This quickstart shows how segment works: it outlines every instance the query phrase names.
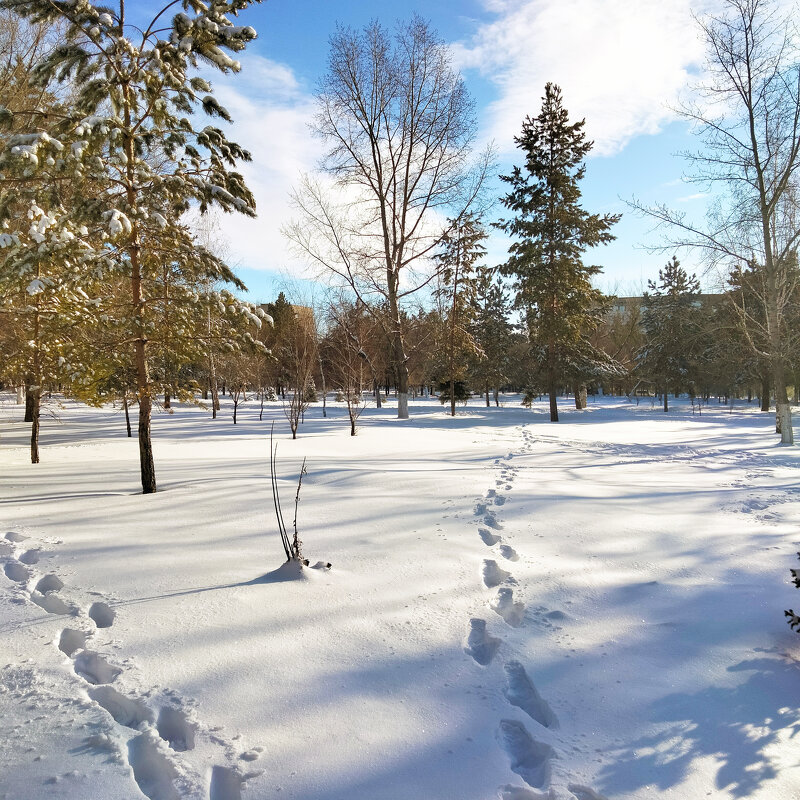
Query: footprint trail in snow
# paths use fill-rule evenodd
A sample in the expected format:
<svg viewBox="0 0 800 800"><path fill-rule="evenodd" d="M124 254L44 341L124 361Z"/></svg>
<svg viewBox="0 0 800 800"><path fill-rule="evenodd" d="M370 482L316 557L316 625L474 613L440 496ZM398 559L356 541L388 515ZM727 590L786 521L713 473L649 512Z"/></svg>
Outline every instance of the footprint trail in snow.
<svg viewBox="0 0 800 800"><path fill-rule="evenodd" d="M257 747L241 754L234 745L199 725L190 708L181 707L182 701L171 691L152 691L141 697L127 694L120 684L127 671L95 647L96 631L113 629L118 614L106 599L82 599L93 596L67 585L55 571L40 573L35 568L44 556L52 555L45 549L45 542L32 546L26 535L8 531L0 541L0 560L7 583L3 588L16 594L15 602L32 602L50 615L70 617L69 625L61 629L53 644L71 665L77 700L82 692L117 725L118 735L98 734L87 738L86 746L97 752L112 752L131 768L132 777L140 793L151 800L201 800L240 800L247 780L262 773L257 770L244 775L234 765L236 760L254 761L264 749ZM224 748L226 763L209 765L210 773L203 774L181 760L179 755L195 749L199 736L203 737L205 747ZM477 652L484 658L491 648L492 638L487 636L482 648L476 641Z"/></svg>
<svg viewBox="0 0 800 800"><path fill-rule="evenodd" d="M552 744L536 739L521 720L503 718L498 721L497 740L509 760L509 769L523 781L523 786L509 783L497 788L500 800L550 800L555 796L552 781L551 761L557 754ZM505 529L497 514L509 500L509 496L498 492L501 487L506 492L512 490L520 468L513 462L515 453L508 453L505 457L494 460L498 473L494 488L488 489L483 497L476 501L473 512L479 526L477 532L482 543L507 562L519 562L520 554L499 532ZM518 709L542 732L551 732L559 728L557 715L544 697L540 694L526 668L518 659L510 658L502 664L505 678L500 692L510 708ZM500 567L496 558L484 558L480 570L483 587L497 591L487 605L509 628L516 629L525 626L527 609L525 603L515 598L515 587L521 589L511 570ZM481 667L492 671L504 644L503 639L490 633L486 619L471 617L464 650ZM588 786L569 782L566 788L576 800L607 800ZM521 454L530 453L535 443L532 434L523 426ZM543 615L546 625L550 619L568 619L561 611ZM536 622L544 611L538 611L532 620Z"/></svg>

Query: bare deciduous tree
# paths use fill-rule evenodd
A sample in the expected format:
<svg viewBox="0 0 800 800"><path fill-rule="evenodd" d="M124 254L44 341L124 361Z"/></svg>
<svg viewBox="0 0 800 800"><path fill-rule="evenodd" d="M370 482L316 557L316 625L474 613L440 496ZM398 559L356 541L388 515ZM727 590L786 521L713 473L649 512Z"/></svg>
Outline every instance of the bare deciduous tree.
<svg viewBox="0 0 800 800"><path fill-rule="evenodd" d="M317 362L317 337L311 309L303 306L295 306L295 314L293 323L287 327L282 344L282 355L286 369L287 395L283 402L284 413L290 425L293 440L297 438L298 426L311 401L314 390L313 383L314 368Z"/></svg>
<svg viewBox="0 0 800 800"><path fill-rule="evenodd" d="M358 419L366 406L365 388L374 383L374 369L364 346L365 340L369 338L372 321L363 309L340 300L331 302L328 310L329 330L324 340L324 359L327 364L331 379L341 395L346 405L350 424L350 435L355 436Z"/></svg>
<svg viewBox="0 0 800 800"><path fill-rule="evenodd" d="M752 354L769 362L776 396L776 419L783 443L793 444L791 413L786 390L786 366L792 354L785 321L793 306L798 282L794 268L800 232L795 194L800 160L800 48L791 21L779 13L774 0L724 0L724 13L699 20L708 52L708 78L700 88L700 101L682 110L685 117L697 126L705 148L688 156L694 171L693 180L717 193L717 200L704 227L665 207L636 207L677 231L666 245L696 248L705 253L710 263L723 265L734 271L746 266L763 271L761 307L757 316L743 304L736 308Z"/></svg>
<svg viewBox="0 0 800 800"><path fill-rule="evenodd" d="M306 178L293 197L300 218L286 229L286 234L311 263L336 274L366 308L381 306L387 312L378 316L391 347L398 392L398 418L408 418L409 371L403 317L404 302L433 279L430 257L453 225L444 218L459 219L477 203L492 162L489 148L475 164L470 159L476 128L473 104L459 75L452 69L447 47L421 18L416 17L398 26L393 37L376 22L359 31L340 27L331 40L328 68L319 92L316 131L329 147L322 167L345 200L340 202L317 180Z"/></svg>

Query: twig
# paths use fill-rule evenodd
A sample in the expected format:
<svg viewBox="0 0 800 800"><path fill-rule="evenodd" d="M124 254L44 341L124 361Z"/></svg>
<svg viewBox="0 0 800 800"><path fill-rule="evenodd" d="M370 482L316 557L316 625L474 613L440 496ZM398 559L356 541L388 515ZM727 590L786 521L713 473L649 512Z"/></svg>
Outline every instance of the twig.
<svg viewBox="0 0 800 800"><path fill-rule="evenodd" d="M275 454L278 446L273 444L274 422L273 420L270 433L270 461L271 481L273 496L273 504L276 514L279 532L286 556L287 556L287 561L292 559L291 548L283 520L282 515L275 468L276 464Z"/></svg>
<svg viewBox="0 0 800 800"><path fill-rule="evenodd" d="M306 460L304 457L302 464L300 473L298 483L295 501L295 514L293 523L294 531L294 539L292 545L292 551L295 558L300 560L300 552L301 542L299 539L297 527L297 515L299 500L299 496L301 488L303 475L306 474Z"/></svg>

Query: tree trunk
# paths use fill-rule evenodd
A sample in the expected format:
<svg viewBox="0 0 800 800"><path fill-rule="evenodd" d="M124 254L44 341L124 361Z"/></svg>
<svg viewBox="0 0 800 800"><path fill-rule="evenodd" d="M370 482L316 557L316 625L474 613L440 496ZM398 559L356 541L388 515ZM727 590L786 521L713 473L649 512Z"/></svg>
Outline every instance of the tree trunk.
<svg viewBox="0 0 800 800"><path fill-rule="evenodd" d="M770 390L771 386L769 376L765 374L761 378L761 405L760 410L767 413L770 409Z"/></svg>
<svg viewBox="0 0 800 800"><path fill-rule="evenodd" d="M24 422L33 422L33 408L34 402L32 387L33 380L30 377L26 379L25 390L25 411Z"/></svg>
<svg viewBox="0 0 800 800"><path fill-rule="evenodd" d="M220 404L217 381L215 373L212 373L211 391L212 403L212 419L216 419L217 414L220 409Z"/></svg>
<svg viewBox="0 0 800 800"><path fill-rule="evenodd" d="M33 464L39 463L39 445L40 411L41 387L29 387L28 398L30 398L32 414L31 425L31 438L30 442L31 462Z"/></svg>
<svg viewBox="0 0 800 800"><path fill-rule="evenodd" d="M322 400L322 412L323 418L327 418L326 401L326 397L327 391L326 386L325 373L323 367L323 363L321 350L319 346L317 346L317 354L320 373L321 380Z"/></svg>
<svg viewBox="0 0 800 800"><path fill-rule="evenodd" d="M493 393L494 395L495 406L499 408L499 390L496 386Z"/></svg>
<svg viewBox="0 0 800 800"><path fill-rule="evenodd" d="M376 408L381 410L382 406L381 391L376 378L375 378L374 383L374 394L376 398Z"/></svg>
<svg viewBox="0 0 800 800"><path fill-rule="evenodd" d="M143 494L156 493L156 481L151 438L151 421L152 401L149 394L146 390L139 395L139 407L138 436L140 456L140 469Z"/></svg>
<svg viewBox="0 0 800 800"><path fill-rule="evenodd" d="M782 363L775 365L773 370L775 385L776 411L776 432L781 434L781 444L790 445L794 444L791 408L788 401L784 368Z"/></svg>
<svg viewBox="0 0 800 800"><path fill-rule="evenodd" d="M356 436L356 421L354 415L351 410L349 414L350 418L350 436Z"/></svg>
<svg viewBox="0 0 800 800"><path fill-rule="evenodd" d="M130 421L129 408L128 400L127 395L127 390L124 391L123 398L123 404L125 415L126 429L128 438L132 438L132 433Z"/></svg>
<svg viewBox="0 0 800 800"><path fill-rule="evenodd" d="M665 388L662 394L663 394L663 410L666 414L668 411L668 393L666 389L667 388Z"/></svg>
<svg viewBox="0 0 800 800"><path fill-rule="evenodd" d="M490 388L488 384L485 387L485 392L486 408L490 407Z"/></svg>
<svg viewBox="0 0 800 800"><path fill-rule="evenodd" d="M450 387L450 415L454 417L456 410L455 387L455 380L451 377L449 385Z"/></svg>
<svg viewBox="0 0 800 800"><path fill-rule="evenodd" d="M169 389L167 389L166 391L165 389L164 402L164 408L167 409L171 409L171 397Z"/></svg>
<svg viewBox="0 0 800 800"><path fill-rule="evenodd" d="M782 403L777 405L777 415L776 432L781 433L781 444L793 444L794 442L792 425L791 408L788 403Z"/></svg>
<svg viewBox="0 0 800 800"><path fill-rule="evenodd" d="M152 403L146 347L147 341L145 318L146 300L142 292L141 251L141 242L138 219L133 218L131 236L126 248L130 260L131 294L134 316L134 359L137 376L137 392L139 403L138 436L142 490L144 494L157 492L151 437L151 421ZM135 172L136 157L134 136L131 130L131 109L130 84L124 84L124 148L127 161L125 168L125 191L128 204L131 209L137 208L137 187L139 179Z"/></svg>
<svg viewBox="0 0 800 800"><path fill-rule="evenodd" d="M587 400L587 388L585 384L579 384L574 386L574 394L576 410L582 410L586 408Z"/></svg>
<svg viewBox="0 0 800 800"><path fill-rule="evenodd" d="M558 422L557 391L558 388L556 382L554 373L551 368L548 384L549 383L548 391L549 397L550 421L553 422Z"/></svg>
<svg viewBox="0 0 800 800"><path fill-rule="evenodd" d="M395 296L393 312L395 326L393 346L394 364L396 373L398 406L397 419L409 419L408 398L409 374L402 333L399 311L396 307L396 298Z"/></svg>
<svg viewBox="0 0 800 800"><path fill-rule="evenodd" d="M239 402L237 398L235 397L234 396L233 409L233 425L237 424L237 411Z"/></svg>
<svg viewBox="0 0 800 800"><path fill-rule="evenodd" d="M16 404L21 405L25 402L24 395L24 388L21 384L16 387Z"/></svg>
<svg viewBox="0 0 800 800"><path fill-rule="evenodd" d="M143 494L153 493L157 491L151 436L152 399L150 395L150 385L148 365L146 355L146 347L147 341L143 332L143 324L139 325L140 336L134 341L134 355L137 374L137 393L139 404L138 429L138 437L140 457L140 471ZM141 303L140 283L137 279L134 294L137 304Z"/></svg>

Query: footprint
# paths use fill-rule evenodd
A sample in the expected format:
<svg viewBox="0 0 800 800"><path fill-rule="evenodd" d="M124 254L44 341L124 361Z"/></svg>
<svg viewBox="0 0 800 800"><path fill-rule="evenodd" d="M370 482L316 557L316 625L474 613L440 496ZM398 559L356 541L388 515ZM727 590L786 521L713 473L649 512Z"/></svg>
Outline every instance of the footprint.
<svg viewBox="0 0 800 800"><path fill-rule="evenodd" d="M173 780L177 775L176 769L159 749L156 743L148 733L143 733L128 742L128 759L134 774L134 778L142 793L151 800L180 800L180 795L173 784Z"/></svg>
<svg viewBox="0 0 800 800"><path fill-rule="evenodd" d="M90 607L88 611L88 615L95 623L98 628L107 628L112 626L115 618L115 612L111 609L109 605L103 602L95 602Z"/></svg>
<svg viewBox="0 0 800 800"><path fill-rule="evenodd" d="M502 556L508 560L513 561L518 561L519 557L517 553L514 548L506 544L502 544L500 548L500 552Z"/></svg>
<svg viewBox="0 0 800 800"><path fill-rule="evenodd" d="M513 599L513 589L506 587L500 587L495 602L489 606L508 624L513 627L519 627L523 621L525 610L525 605L521 602L515 602Z"/></svg>
<svg viewBox="0 0 800 800"><path fill-rule="evenodd" d="M492 636L487 632L485 620L475 618L470 619L470 629L465 650L477 663L483 666L490 664L501 643L500 639Z"/></svg>
<svg viewBox="0 0 800 800"><path fill-rule="evenodd" d="M475 516L479 516L483 515L487 513L488 507L486 503L477 503L475 509L475 513L474 511Z"/></svg>
<svg viewBox="0 0 800 800"><path fill-rule="evenodd" d="M77 612L73 607L69 605L56 595L52 593L44 594L37 592L33 592L30 596L30 600L50 614L59 615L73 615Z"/></svg>
<svg viewBox="0 0 800 800"><path fill-rule="evenodd" d="M87 650L82 650L75 658L75 672L93 685L107 684L113 682L121 672L122 670L109 664L100 655L95 652Z"/></svg>
<svg viewBox="0 0 800 800"><path fill-rule="evenodd" d="M109 713L116 722L123 726L135 729L143 722L153 722L153 713L145 704L134 699L127 698L112 687L107 685L100 685L88 691L89 697Z"/></svg>
<svg viewBox="0 0 800 800"><path fill-rule="evenodd" d="M243 780L237 770L231 768L220 766L213 766L211 774L209 800L241 800L241 792Z"/></svg>
<svg viewBox="0 0 800 800"><path fill-rule="evenodd" d="M495 516L490 512L484 516L483 521L485 525L496 530L502 529L502 525L498 522Z"/></svg>
<svg viewBox="0 0 800 800"><path fill-rule="evenodd" d="M31 575L30 570L15 560L13 561L8 561L4 566L4 573L9 580L16 582L27 582Z"/></svg>
<svg viewBox="0 0 800 800"><path fill-rule="evenodd" d="M478 531L479 535L484 543L488 546L492 546L496 544L500 541L500 536L496 534L491 533L488 529L484 528L479 528Z"/></svg>
<svg viewBox="0 0 800 800"><path fill-rule="evenodd" d="M19 556L19 561L24 564L31 565L37 564L40 559L40 551L37 549L33 549L25 552Z"/></svg>
<svg viewBox="0 0 800 800"><path fill-rule="evenodd" d="M495 505L499 505L500 506L504 505L506 501L506 497L502 495L497 495L494 500Z"/></svg>
<svg viewBox="0 0 800 800"><path fill-rule="evenodd" d="M5 535L6 540L13 543L17 543L26 540L28 537L22 534L15 532L7 532Z"/></svg>
<svg viewBox="0 0 800 800"><path fill-rule="evenodd" d="M486 493L486 497L487 499L491 499L496 497L496 490L494 489L489 489Z"/></svg>
<svg viewBox="0 0 800 800"><path fill-rule="evenodd" d="M599 794L589 787L577 784L568 784L568 790L579 800L607 800L604 796Z"/></svg>
<svg viewBox="0 0 800 800"><path fill-rule="evenodd" d="M487 588L493 588L505 582L513 583L517 582L511 577L511 573L499 567L496 561L489 559L483 559L482 576L484 584Z"/></svg>
<svg viewBox="0 0 800 800"><path fill-rule="evenodd" d="M157 729L161 738L168 742L171 748L176 751L186 751L194 749L196 726L188 721L187 716L183 711L170 707L162 707L159 713L157 724Z"/></svg>
<svg viewBox="0 0 800 800"><path fill-rule="evenodd" d="M547 702L541 697L520 661L513 660L505 664L507 683L504 694L509 703L521 709L533 719L546 728L558 728L558 719Z"/></svg>
<svg viewBox="0 0 800 800"><path fill-rule="evenodd" d="M63 583L56 575L51 573L40 579L36 585L35 591L45 594L51 591L55 592L58 591L64 587Z"/></svg>
<svg viewBox="0 0 800 800"><path fill-rule="evenodd" d="M509 757L511 769L533 788L542 789L548 785L550 780L550 760L554 753L554 749L545 743L539 742L532 737L523 724L515 720L501 720L498 736L499 742Z"/></svg>
<svg viewBox="0 0 800 800"><path fill-rule="evenodd" d="M61 652L70 657L77 651L85 648L87 635L82 631L68 628L61 630L58 647Z"/></svg>

